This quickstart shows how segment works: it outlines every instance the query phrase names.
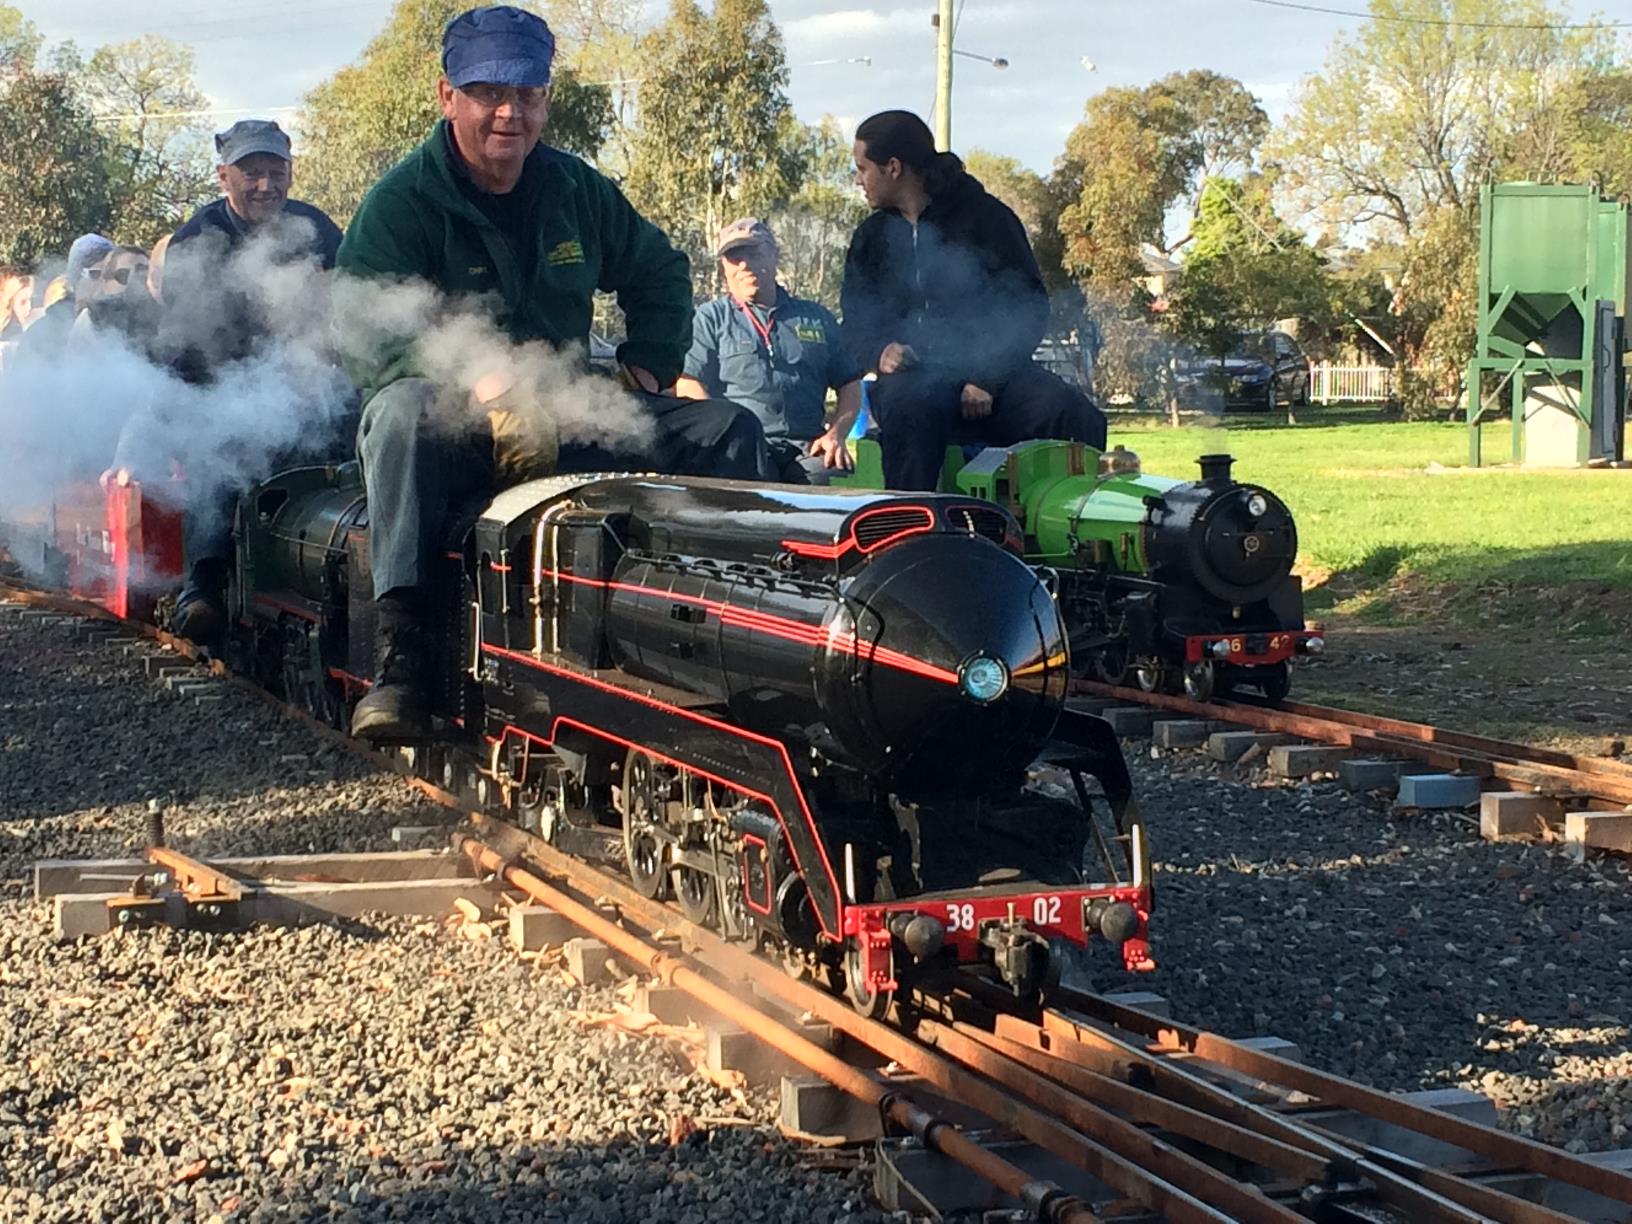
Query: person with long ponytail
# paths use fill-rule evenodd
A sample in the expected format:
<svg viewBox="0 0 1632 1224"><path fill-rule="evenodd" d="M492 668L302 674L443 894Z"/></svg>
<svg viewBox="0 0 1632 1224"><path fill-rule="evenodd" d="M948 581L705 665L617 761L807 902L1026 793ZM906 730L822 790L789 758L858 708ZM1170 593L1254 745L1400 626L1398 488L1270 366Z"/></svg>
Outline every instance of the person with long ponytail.
<svg viewBox="0 0 1632 1224"><path fill-rule="evenodd" d="M909 111L884 111L859 124L853 150L857 180L874 212L858 226L849 246L841 291L845 333L850 351L877 375L868 403L880 431L886 484L893 489L930 490L938 486L947 442L953 439L1008 445L1035 438L1078 440L1103 448L1106 436L1105 415L1082 393L1032 361L1050 316L1048 296L1025 229L1012 210L987 192L952 152L936 152L928 125Z"/></svg>

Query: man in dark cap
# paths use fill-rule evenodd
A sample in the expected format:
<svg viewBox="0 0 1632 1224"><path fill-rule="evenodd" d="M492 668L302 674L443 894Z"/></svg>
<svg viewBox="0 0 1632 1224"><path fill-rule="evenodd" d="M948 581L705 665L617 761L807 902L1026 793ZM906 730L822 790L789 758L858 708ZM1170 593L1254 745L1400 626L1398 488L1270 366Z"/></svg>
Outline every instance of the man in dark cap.
<svg viewBox="0 0 1632 1224"><path fill-rule="evenodd" d="M834 316L818 303L797 298L777 283L779 252L772 232L761 219L743 218L722 228L715 247L727 293L698 307L693 321L693 341L676 391L691 398L723 397L752 409L762 424L781 480L825 484L830 472L852 466L845 439L860 410L862 366L849 354ZM827 390L837 392L836 414L831 428L824 423Z"/></svg>
<svg viewBox="0 0 1632 1224"><path fill-rule="evenodd" d="M171 238L172 256L186 243L210 233L220 234L229 246L235 246L270 222L305 221L311 229L308 245L326 268L332 268L343 235L338 226L318 207L288 197L293 175L291 146L288 136L274 120L245 119L216 135L217 179L224 195L199 209Z"/></svg>
<svg viewBox="0 0 1632 1224"><path fill-rule="evenodd" d="M450 296L493 303L494 321L512 343L539 342L581 352L587 344L596 289L616 292L628 335L617 351L621 379L638 401L651 440L637 451L587 445L567 435L552 459L557 470L638 469L759 479L770 473L763 433L751 412L726 402L677 399L672 392L690 340L692 305L688 262L657 228L641 217L612 182L575 157L539 143L549 110L554 38L543 19L504 5L473 9L453 19L444 32L439 101L444 118L421 146L373 187L349 226L339 257L340 270L353 275L424 281ZM468 413L450 430L448 405L521 395L527 402L508 407L554 419L549 406L521 389L506 391L501 370L478 375L462 386L440 385L424 375L409 337L350 363L365 404L357 439L369 502L371 563L378 624L376 683L354 712L353 733L385 741L426 735L423 618L434 554L452 507L496 488L502 467L514 473L542 468L537 453L515 463L498 423L513 412Z"/></svg>
<svg viewBox="0 0 1632 1224"><path fill-rule="evenodd" d="M269 330L256 286L231 269L232 259L253 237L265 244L266 267L304 259L331 270L342 238L340 228L318 207L288 197L293 172L290 140L274 120L245 119L215 136L221 197L197 210L172 236L168 248L156 352L186 383L210 384L229 365L251 357ZM237 488L198 488L190 485L184 538L190 577L179 596L170 627L178 634L203 644L213 641L225 624L224 592L231 552L231 511ZM111 472L129 479L132 455L164 449L165 439L188 427L184 421L137 420L127 429ZM314 453L330 449L314 439Z"/></svg>

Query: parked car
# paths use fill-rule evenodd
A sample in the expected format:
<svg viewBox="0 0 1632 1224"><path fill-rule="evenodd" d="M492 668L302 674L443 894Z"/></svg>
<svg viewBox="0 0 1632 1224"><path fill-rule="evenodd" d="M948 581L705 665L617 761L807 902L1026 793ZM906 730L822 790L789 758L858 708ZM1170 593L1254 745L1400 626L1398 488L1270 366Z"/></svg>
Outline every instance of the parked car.
<svg viewBox="0 0 1632 1224"><path fill-rule="evenodd" d="M1186 407L1203 407L1221 402L1226 410L1271 411L1284 404L1306 405L1309 401L1311 375L1309 363L1293 338L1281 331L1244 335L1225 357L1197 357L1181 363L1177 371L1179 402Z"/></svg>

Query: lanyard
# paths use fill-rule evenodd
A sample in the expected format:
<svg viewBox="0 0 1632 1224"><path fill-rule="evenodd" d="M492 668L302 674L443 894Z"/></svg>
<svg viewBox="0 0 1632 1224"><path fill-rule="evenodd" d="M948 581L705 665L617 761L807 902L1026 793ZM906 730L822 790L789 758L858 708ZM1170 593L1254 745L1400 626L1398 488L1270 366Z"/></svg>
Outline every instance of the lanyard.
<svg viewBox="0 0 1632 1224"><path fill-rule="evenodd" d="M768 353L772 353L772 336L773 324L769 323L762 324L748 304L738 302L738 307L746 317L756 333L764 343Z"/></svg>

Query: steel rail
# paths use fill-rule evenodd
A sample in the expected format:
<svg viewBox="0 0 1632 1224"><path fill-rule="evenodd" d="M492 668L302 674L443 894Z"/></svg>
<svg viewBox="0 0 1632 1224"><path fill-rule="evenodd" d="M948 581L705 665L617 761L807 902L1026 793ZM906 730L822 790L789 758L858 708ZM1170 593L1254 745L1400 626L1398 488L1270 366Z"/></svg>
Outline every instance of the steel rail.
<svg viewBox="0 0 1632 1224"><path fill-rule="evenodd" d="M681 938L709 967L729 981L745 983L761 995L798 1013L807 1013L841 1031L916 1076L941 1093L973 1108L1000 1126L1076 1165L1133 1201L1178 1223L1218 1224L1231 1218L1110 1150L889 1025L863 1018L836 996L795 979L783 969L731 943L709 929L692 924L667 907L643 897L626 882L601 872L517 829L479 813L470 814L475 834L501 858L527 860L608 902L648 927Z"/></svg>
<svg viewBox="0 0 1632 1224"><path fill-rule="evenodd" d="M859 1017L840 999L790 978L783 970L646 899L618 877L610 877L498 820L472 813L478 836L494 839L503 853L537 861L647 925L659 925L697 951L706 964L732 981L747 981L758 993L828 1023L919 1077L943 1094L962 1101L1152 1209L1172 1212L1116 1182L1118 1165L1145 1163L1111 1147L1119 1142L1140 1147L1144 1141L1112 1130L1035 1084L1038 1072L1080 1092L1079 1085L1024 1060L971 1056L967 1047L952 1049L956 1037L1003 1047L1003 1037L1050 1052L1057 1067L1064 1034L1008 1013L996 1017L997 1035L963 1024L937 1027L933 1017L918 1019L919 1032L945 1039L944 1057L898 1029ZM1203 1142L1221 1151L1258 1143L1265 1167L1285 1170L1316 1195L1336 1177L1361 1181L1381 1200L1409 1213L1409 1218L1460 1224L1490 1219L1509 1224L1568 1224L1574 1218L1437 1169L1413 1176L1410 1165L1238 1098L1187 1069L1095 1028L1087 1044L1077 1044L1063 1064L1073 1072L1082 1061L1100 1076L1139 1092L1142 1080L1157 1092L1144 1107L1153 1125L1164 1125L1162 1114L1181 1122L1170 1130L1182 1136L1198 1111L1218 1119ZM1286 1218L1264 1214L1255 1199L1238 1199L1242 1184L1226 1177L1222 1197L1209 1185L1204 1202L1227 1209L1231 1218ZM1058 1127L1037 1128L1026 1113L1039 1104L1072 1124L1067 1145L1062 1147ZM1164 1185L1178 1192L1191 1170L1162 1169ZM1121 1110L1129 1100L1084 1094L1101 1109ZM1322 1098L1320 1104L1374 1112ZM1084 1163L1102 1150L1110 1163ZM1077 1130L1080 1122L1094 1129L1086 1137ZM1515 1166L1540 1172L1521 1160Z"/></svg>
<svg viewBox="0 0 1632 1224"><path fill-rule="evenodd" d="M1278 1134L1265 1133L1237 1121L1233 1111L1210 1112L1162 1096L1157 1093L965 1021L954 1021L950 1028L959 1040L975 1042L1085 1097L1100 1102L1135 1121L1205 1144L1223 1153L1272 1169L1309 1186L1345 1177L1352 1156L1332 1143L1312 1144L1306 1135L1294 1134L1292 1143ZM926 1030L927 1021L920 1021L917 1031L939 1047L946 1048L945 1042L935 1039L940 1025ZM1139 1079L1139 1063L1130 1060L1129 1078ZM1274 1114L1264 1111L1271 1121L1283 1121ZM1225 1093L1218 1094L1227 1102L1236 1100Z"/></svg>
<svg viewBox="0 0 1632 1224"><path fill-rule="evenodd" d="M1074 687L1078 692L1170 710L1196 718L1217 720L1360 750L1413 757L1441 767L1454 768L1545 794L1590 796L1620 804L1632 804L1632 768L1608 758L1586 758L1398 720L1295 704L1279 707L1238 702L1199 702L1175 694L1153 693L1091 681L1078 681Z"/></svg>
<svg viewBox="0 0 1632 1224"><path fill-rule="evenodd" d="M950 1123L920 1107L902 1093L891 1090L762 1011L753 1008L672 953L652 945L474 838L461 838L458 847L474 865L561 914L663 982L673 985L873 1108L921 1140L929 1148L942 1153L1028 1206L1039 1218L1054 1224L1097 1224L1098 1216L1055 1184L1037 1179L978 1144Z"/></svg>
<svg viewBox="0 0 1632 1224"><path fill-rule="evenodd" d="M652 972L742 1025L744 1029L892 1119L900 1127L1024 1204L1032 1213L1049 1224L1099 1224L1099 1217L1080 1201L997 1156L945 1122L761 1012L744 1006L736 997L661 949L653 948L478 841L468 838L462 846L469 859L554 909ZM87 600L37 590L0 577L0 590L14 602L94 619L138 632L196 662L207 663L210 671L371 762L402 774L401 761L361 744L227 669L220 660L208 658L193 644L143 622L126 620ZM646 900L618 881L546 846L565 875L595 875L594 884L624 893L625 907ZM409 784L446 808L463 811L459 798L420 778L404 775ZM1198 1214L1177 1214L1174 1219L1218 1224L1227 1219L1196 1203ZM1149 1196L1157 1205L1182 1204L1181 1195L1169 1199L1153 1181ZM659 923L672 924L673 914L654 906ZM763 962L738 952L752 968L771 968ZM797 985L780 970L772 970L781 983ZM861 1021L848 1007L838 1006L844 1016ZM487 821L493 831L511 827ZM1138 1169L1129 1168L1129 1178L1138 1178ZM829 998L812 990L814 998Z"/></svg>
<svg viewBox="0 0 1632 1224"><path fill-rule="evenodd" d="M1273 1142L1282 1151L1297 1151L1325 1162L1331 1175L1366 1180L1380 1200L1409 1213L1409 1218L1454 1221L1488 1219L1510 1224L1566 1224L1573 1219L1509 1194L1439 1170L1418 1177L1423 1167L1382 1153L1240 1097L1169 1057L1173 1051L1152 1051L1093 1024L1089 1017L1052 1009L1078 1024L1065 1032L1045 1018L1043 1024L1005 1011L991 1014L992 1031L984 1033L972 1026L958 1026L973 1037L1064 1083L1084 1074L1102 1078L1094 1069L1114 1065L1122 1077L1166 1101ZM996 1001L1002 994L996 987L975 986L975 997ZM1289 1171L1273 1159L1264 1159L1266 1167ZM1222 1149L1228 1145L1214 1137L1211 1144Z"/></svg>
<svg viewBox="0 0 1632 1224"><path fill-rule="evenodd" d="M1245 1184L1171 1145L1132 1122L1117 1117L1099 1104L1111 1093L1084 1094L1080 1085L1065 1087L956 1027L925 1018L918 1023L915 1035L960 1064L976 1069L1065 1121L1080 1132L1180 1188L1228 1212L1231 1218L1250 1224L1292 1224L1306 1219L1298 1212L1271 1200L1256 1186ZM1225 1150L1245 1147L1238 1137L1191 1134ZM1324 1184L1330 1171L1318 1161L1314 1176L1302 1184ZM1288 1163L1279 1152L1270 1167Z"/></svg>
<svg viewBox="0 0 1632 1224"><path fill-rule="evenodd" d="M1351 1109L1385 1122L1446 1142L1502 1167L1527 1170L1620 1203L1632 1204L1632 1175L1582 1159L1559 1148L1413 1104L1391 1094L1251 1048L1212 1033L1116 1003L1099 996L1065 989L1060 996L1061 1004L1144 1037L1163 1049L1181 1051L1267 1082L1314 1097L1325 1105ZM1084 1025L1056 1008L1045 1011L1043 1028L1066 1038L1081 1035Z"/></svg>
<svg viewBox="0 0 1632 1224"><path fill-rule="evenodd" d="M1211 1116L1208 1145L1291 1175L1307 1187L1317 1159L1325 1176L1352 1171L1372 1185L1382 1200L1423 1213L1412 1218L1455 1220L1486 1218L1510 1224L1555 1224L1572 1218L1456 1176L1365 1147L1233 1097L1169 1060L1182 1053L1453 1144L1504 1168L1527 1171L1632 1204L1632 1177L1541 1144L1417 1106L1357 1084L1095 996L1069 991L1063 997L1080 1012L1151 1040L1154 1055L1053 1008L1038 1026L1009 1015L997 1017L997 1033L930 1021L928 1031L950 1048L989 1047L1008 1063L979 1058L979 1076L886 1025L863 1019L842 1002L641 896L625 883L564 854L513 827L478 813L466 813L479 835L512 843L508 851L468 839L464 850L517 887L539 897L613 946L819 1073L838 1072L837 1086L873 1102L912 1133L971 1144L970 1158L998 1177L994 1181L1049 1219L1094 1220L1090 1210L973 1144L958 1132L769 1017L743 1008L736 997L664 951L645 943L510 860L517 844L553 873L590 882L597 897L644 916L659 934L680 932L712 968L847 1032L937 1088L1090 1172L1140 1204L1178 1221L1226 1219L1212 1205L990 1083L988 1076L1028 1094L1051 1076L1088 1098L1097 1087L1103 1106L1043 1092L1070 1117L1165 1167L1177 1180L1199 1185L1191 1158L1106 1111L1121 1108L1139 1120L1185 1136ZM33 591L0 578L0 588L16 601L94 617L140 632L198 660L195 648L152 627L114 617L95 604ZM401 771L399 762L366 748L210 660L211 670L361 755ZM1231 1180L1231 1208L1252 1212L1237 1218L1285 1219L1277 1203ZM1134 1115L1130 1099L1105 1086L1144 1076L1161 1092ZM458 798L411 776L408 781L442 805L461 810ZM1129 694L1161 704L1185 702L1159 694Z"/></svg>
<svg viewBox="0 0 1632 1224"><path fill-rule="evenodd" d="M1173 1050L1151 1052L1101 1029L1082 1024L1068 1012L1059 1012L1075 1026L1065 1029L1046 1018L1041 1025L1010 1015L997 1016L995 1032L984 1038L1003 1048L1018 1047L1015 1056L1068 1083L1077 1063L1094 1064L1108 1055L1139 1068L1137 1078L1148 1081L1152 1093L1253 1132L1280 1145L1327 1161L1334 1172L1369 1182L1381 1200L1410 1213L1410 1218L1450 1220L1490 1219L1507 1224L1568 1224L1575 1218L1452 1174L1399 1158L1238 1097L1170 1059Z"/></svg>
<svg viewBox="0 0 1632 1224"><path fill-rule="evenodd" d="M1362 727L1394 739L1409 739L1428 744L1441 744L1454 749L1465 749L1482 755L1528 761L1572 770L1610 775L1632 779L1632 762L1606 757L1582 755L1534 745L1528 745L1365 712L1286 701L1276 707L1294 714Z"/></svg>

